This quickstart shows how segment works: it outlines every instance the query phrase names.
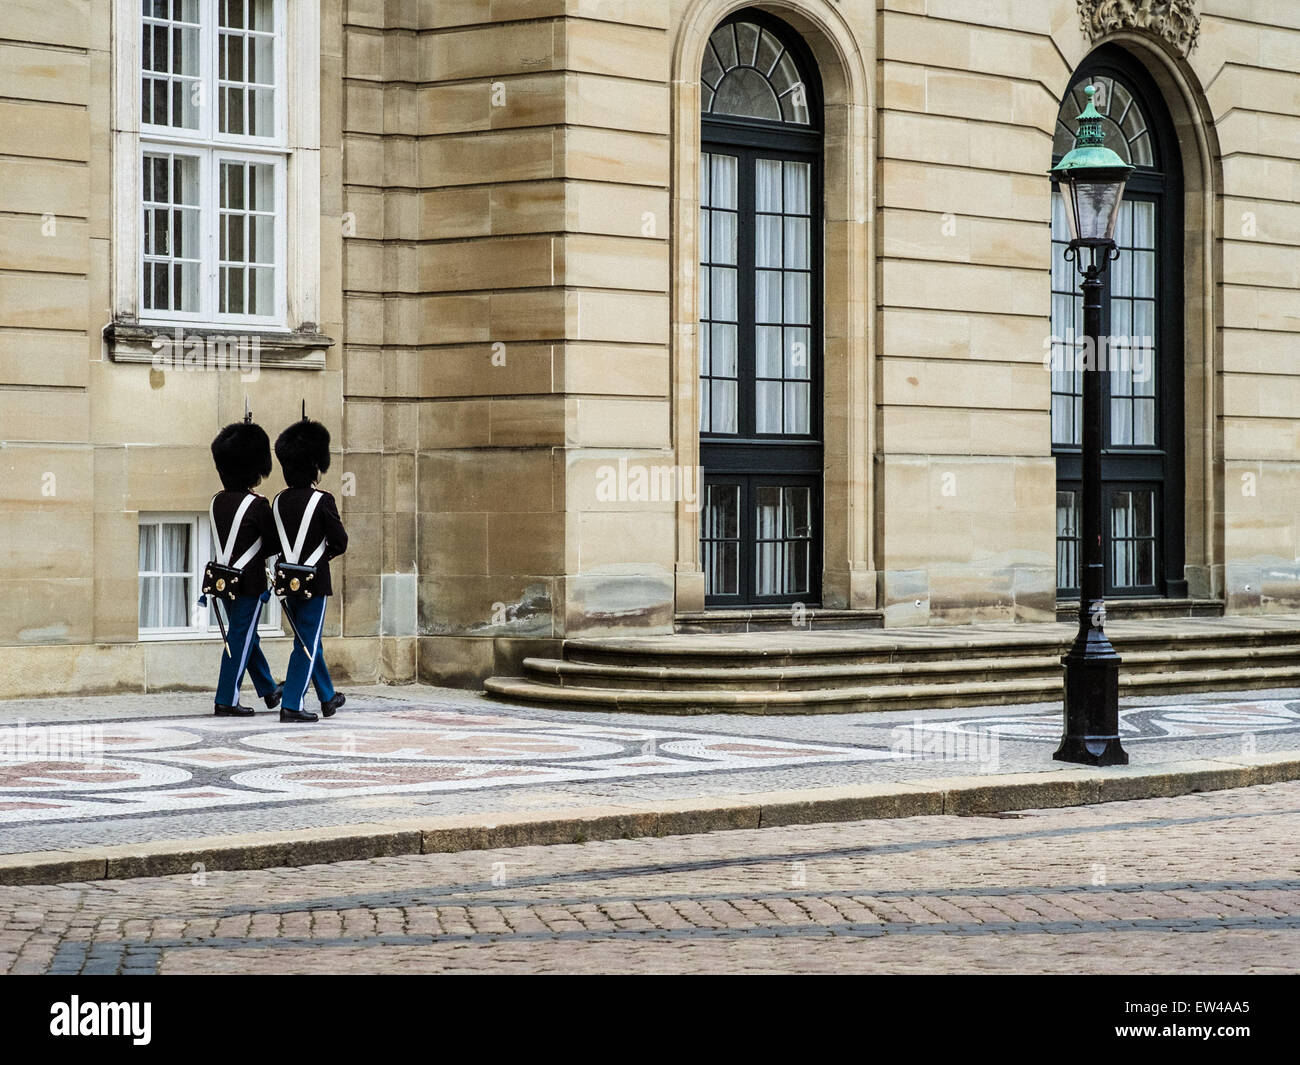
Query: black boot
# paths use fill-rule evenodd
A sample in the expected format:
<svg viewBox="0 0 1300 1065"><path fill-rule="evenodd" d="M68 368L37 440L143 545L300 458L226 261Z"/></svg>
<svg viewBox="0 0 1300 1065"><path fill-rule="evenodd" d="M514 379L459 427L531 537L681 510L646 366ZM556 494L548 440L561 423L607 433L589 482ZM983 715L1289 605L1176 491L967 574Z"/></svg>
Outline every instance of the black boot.
<svg viewBox="0 0 1300 1065"><path fill-rule="evenodd" d="M343 706L346 700L346 696L343 693L337 692L334 696L321 704L321 715L327 718L331 717L335 714L337 710Z"/></svg>
<svg viewBox="0 0 1300 1065"><path fill-rule="evenodd" d="M315 713L299 710L293 710L281 708L279 718L280 722L314 722L318 721L318 717Z"/></svg>
<svg viewBox="0 0 1300 1065"><path fill-rule="evenodd" d="M263 698L268 709L276 709L279 705L282 698L284 687L284 682L279 682L272 693Z"/></svg>
<svg viewBox="0 0 1300 1065"><path fill-rule="evenodd" d="M252 708L245 706L231 706L220 704L214 704L214 716L221 716L242 717L253 716L255 712Z"/></svg>

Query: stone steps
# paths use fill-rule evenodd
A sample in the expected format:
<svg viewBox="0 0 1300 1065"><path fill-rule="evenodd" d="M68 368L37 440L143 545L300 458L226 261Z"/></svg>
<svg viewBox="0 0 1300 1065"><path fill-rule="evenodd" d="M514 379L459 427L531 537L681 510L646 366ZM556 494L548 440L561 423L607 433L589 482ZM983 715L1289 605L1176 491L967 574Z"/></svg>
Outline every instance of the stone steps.
<svg viewBox="0 0 1300 1065"><path fill-rule="evenodd" d="M845 687L792 691L738 691L730 690L670 691L552 686L518 678L493 678L486 682L485 691L495 697L568 709L692 715L726 713L770 714L845 713L873 710L901 709L922 704L931 707L973 705L1000 702L1031 702L1051 698L1052 685L1036 681L1006 681L936 685Z"/></svg>
<svg viewBox="0 0 1300 1065"><path fill-rule="evenodd" d="M1073 624L1016 625L1008 623L885 630L713 633L566 641L560 659L528 658L522 663L522 677L494 677L484 685L488 695L530 704L575 709L680 714L720 713L820 713L932 708L1060 700L1063 691L1060 658L1075 637ZM1274 615L1236 618L1187 618L1112 622L1106 628L1121 657L1121 692L1133 694L1300 686L1300 616Z"/></svg>
<svg viewBox="0 0 1300 1065"><path fill-rule="evenodd" d="M924 679L939 683L1007 678L1031 679L1060 671L1059 656L1026 657L974 659L963 661L931 661L905 664L889 663L799 665L743 667L671 666L636 666L531 658L522 661L524 678L539 683L588 688L650 690L811 690L831 686L867 685L894 681L905 670L914 681Z"/></svg>
<svg viewBox="0 0 1300 1065"><path fill-rule="evenodd" d="M794 665L742 667L652 665L646 666L530 658L522 662L524 679L543 684L598 689L664 690L811 690L831 686L864 686L887 683L960 683L1012 680L1060 682L1061 666L1059 654L853 664ZM1248 669L1259 666L1283 666L1300 662L1300 648L1288 647L1193 649L1184 652L1154 651L1129 652L1123 656L1127 676L1229 668Z"/></svg>

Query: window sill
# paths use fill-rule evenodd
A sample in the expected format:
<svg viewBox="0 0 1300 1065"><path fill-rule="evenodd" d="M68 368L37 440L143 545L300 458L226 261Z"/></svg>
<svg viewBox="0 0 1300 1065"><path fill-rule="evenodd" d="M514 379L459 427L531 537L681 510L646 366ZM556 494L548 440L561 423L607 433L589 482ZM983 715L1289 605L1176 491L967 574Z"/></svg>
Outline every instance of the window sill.
<svg viewBox="0 0 1300 1065"><path fill-rule="evenodd" d="M307 370L324 370L325 351L335 343L333 339L312 329L265 331L234 326L197 326L184 323L146 325L130 321L118 321L107 325L102 333L112 362L150 365L159 370L231 370L246 374L269 368Z"/></svg>

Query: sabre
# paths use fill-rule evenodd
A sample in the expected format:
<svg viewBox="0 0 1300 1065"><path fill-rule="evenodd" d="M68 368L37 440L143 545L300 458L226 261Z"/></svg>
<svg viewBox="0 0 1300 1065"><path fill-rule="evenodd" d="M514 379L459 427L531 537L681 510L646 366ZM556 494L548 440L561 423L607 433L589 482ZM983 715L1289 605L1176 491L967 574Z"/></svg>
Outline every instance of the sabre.
<svg viewBox="0 0 1300 1065"><path fill-rule="evenodd" d="M212 601L213 603L213 611L217 619L218 627L222 637L224 652L226 656L232 657L228 643L227 631L227 627L222 618L222 611L218 608L219 600L214 596ZM201 604L207 597L201 597Z"/></svg>
<svg viewBox="0 0 1300 1065"><path fill-rule="evenodd" d="M306 642L302 638L286 605L286 597L277 597L281 603L282 615L288 622L292 631L305 652L307 648ZM274 588L274 569L278 554L267 557L265 561L268 580Z"/></svg>
<svg viewBox="0 0 1300 1065"><path fill-rule="evenodd" d="M227 627L223 620L222 614L222 610L216 608L216 604L214 600L214 613L217 618L219 630L222 636L223 645L226 656L230 656L227 633Z"/></svg>
<svg viewBox="0 0 1300 1065"><path fill-rule="evenodd" d="M302 637L289 611L285 605L285 600L281 598L282 614L289 623L290 627L302 648L305 654L309 651L306 642Z"/></svg>

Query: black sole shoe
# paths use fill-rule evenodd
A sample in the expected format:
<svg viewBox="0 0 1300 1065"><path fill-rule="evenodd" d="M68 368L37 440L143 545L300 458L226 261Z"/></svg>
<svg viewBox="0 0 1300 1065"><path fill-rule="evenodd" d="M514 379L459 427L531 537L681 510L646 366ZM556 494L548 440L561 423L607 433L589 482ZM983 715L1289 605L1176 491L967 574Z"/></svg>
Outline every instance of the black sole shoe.
<svg viewBox="0 0 1300 1065"><path fill-rule="evenodd" d="M279 706L282 698L284 687L283 682L280 682L272 693L263 699L268 709L274 710Z"/></svg>
<svg viewBox="0 0 1300 1065"><path fill-rule="evenodd" d="M298 710L289 710L281 708L279 718L280 722L314 722L318 721L318 717L315 713Z"/></svg>
<svg viewBox="0 0 1300 1065"><path fill-rule="evenodd" d="M220 704L214 704L214 716L244 717L253 716L255 712L252 708L244 706L228 706Z"/></svg>
<svg viewBox="0 0 1300 1065"><path fill-rule="evenodd" d="M337 693L331 699L321 704L321 715L327 718L331 717L346 703L346 696L342 693Z"/></svg>

